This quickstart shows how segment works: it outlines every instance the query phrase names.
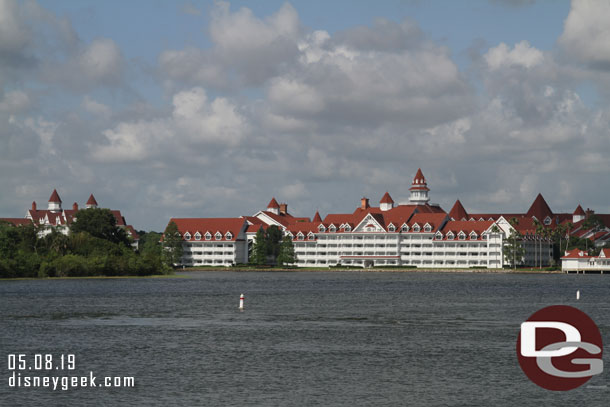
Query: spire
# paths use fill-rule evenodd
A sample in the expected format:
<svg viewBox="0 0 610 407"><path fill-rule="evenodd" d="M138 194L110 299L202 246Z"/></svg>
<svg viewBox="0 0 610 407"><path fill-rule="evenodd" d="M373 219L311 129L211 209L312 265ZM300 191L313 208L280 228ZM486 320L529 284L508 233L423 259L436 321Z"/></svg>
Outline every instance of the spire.
<svg viewBox="0 0 610 407"><path fill-rule="evenodd" d="M586 213L581 206L582 205L578 205L578 206L574 212L572 222L575 223L585 219L586 217Z"/></svg>
<svg viewBox="0 0 610 407"><path fill-rule="evenodd" d="M92 193L86 203L86 208L97 208L98 206L98 204L96 200L93 195Z"/></svg>
<svg viewBox="0 0 610 407"><path fill-rule="evenodd" d="M459 199L458 198L449 213L449 215L453 220L457 221L468 220L468 215L466 211L461 203Z"/></svg>
<svg viewBox="0 0 610 407"><path fill-rule="evenodd" d="M429 200L428 194L429 190L426 180L420 168L419 168L412 182L412 185L410 189L411 194L409 199L412 204L427 204Z"/></svg>
<svg viewBox="0 0 610 407"><path fill-rule="evenodd" d="M48 202L58 203L62 203L62 202L56 190L57 189L54 189L52 194L49 199Z"/></svg>
<svg viewBox="0 0 610 407"><path fill-rule="evenodd" d="M322 220L320 215L318 211L317 210L315 214L312 222L322 222Z"/></svg>
<svg viewBox="0 0 610 407"><path fill-rule="evenodd" d="M535 216L538 221L543 222L546 217L552 217L553 213L545 200L541 194L539 193L526 214L527 217L531 217Z"/></svg>
<svg viewBox="0 0 610 407"><path fill-rule="evenodd" d="M574 212L573 215L576 215L585 216L586 214L581 205L578 205L578 206Z"/></svg>

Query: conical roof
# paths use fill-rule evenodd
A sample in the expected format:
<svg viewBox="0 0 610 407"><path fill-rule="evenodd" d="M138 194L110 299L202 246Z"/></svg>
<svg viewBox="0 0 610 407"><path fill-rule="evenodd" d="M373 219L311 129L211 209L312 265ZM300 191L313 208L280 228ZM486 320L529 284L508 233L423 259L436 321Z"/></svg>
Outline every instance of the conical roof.
<svg viewBox="0 0 610 407"><path fill-rule="evenodd" d="M53 191L53 192L48 201L49 202L57 203L61 203L62 202L55 188Z"/></svg>
<svg viewBox="0 0 610 407"><path fill-rule="evenodd" d="M449 213L449 216L455 220L455 221L468 220L468 215L466 211L461 203L459 199L458 198Z"/></svg>
<svg viewBox="0 0 610 407"><path fill-rule="evenodd" d="M274 197L272 199L267 206L267 208L277 208L279 209L280 207L278 203Z"/></svg>
<svg viewBox="0 0 610 407"><path fill-rule="evenodd" d="M539 221L543 221L547 216L551 218L554 214L541 194L539 193L527 212L526 216L529 217L535 216Z"/></svg>
<svg viewBox="0 0 610 407"><path fill-rule="evenodd" d="M411 188L408 190L421 190L430 191L427 187L427 183L422 171L421 172L421 168L418 168L418 170L413 180Z"/></svg>
<svg viewBox="0 0 610 407"><path fill-rule="evenodd" d="M87 202L86 201L86 205L91 205L98 206L98 204L93 195L94 194L91 194Z"/></svg>
<svg viewBox="0 0 610 407"><path fill-rule="evenodd" d="M380 201L380 203L393 204L394 202L392 198L391 197L387 191L383 196Z"/></svg>
<svg viewBox="0 0 610 407"><path fill-rule="evenodd" d="M315 214L312 222L322 222L322 220L320 215L318 211L317 210Z"/></svg>
<svg viewBox="0 0 610 407"><path fill-rule="evenodd" d="M581 205L578 205L578 206L574 212L573 215L586 216L586 214Z"/></svg>

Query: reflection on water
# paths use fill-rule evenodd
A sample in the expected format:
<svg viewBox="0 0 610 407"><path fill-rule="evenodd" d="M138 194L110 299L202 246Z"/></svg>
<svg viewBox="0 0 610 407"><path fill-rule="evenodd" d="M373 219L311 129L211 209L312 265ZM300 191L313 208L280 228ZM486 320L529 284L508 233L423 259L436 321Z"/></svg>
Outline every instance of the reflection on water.
<svg viewBox="0 0 610 407"><path fill-rule="evenodd" d="M190 278L168 279L112 279L0 281L0 348L5 359L8 353L74 353L77 357L77 374L134 375L137 387L124 389L81 389L58 393L47 389L10 389L7 384L8 371L4 365L0 395L1 405L274 405L422 405L504 406L525 405L607 405L609 376L594 377L585 387L569 392L550 392L538 388L523 375L516 360L515 343L520 323L538 309L551 304L573 304L589 314L597 323L605 340L610 341L610 277L595 275L523 275L412 273L251 273L208 272L189 274ZM238 311L239 293L246 293L245 312ZM575 302L575 290L581 290L581 301Z"/></svg>

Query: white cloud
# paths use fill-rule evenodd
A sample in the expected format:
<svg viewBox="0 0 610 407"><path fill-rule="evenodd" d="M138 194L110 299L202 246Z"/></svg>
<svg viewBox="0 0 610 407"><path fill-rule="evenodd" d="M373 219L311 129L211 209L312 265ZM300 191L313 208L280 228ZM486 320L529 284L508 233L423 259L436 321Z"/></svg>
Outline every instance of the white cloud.
<svg viewBox="0 0 610 407"><path fill-rule="evenodd" d="M123 59L120 51L114 40L105 38L95 40L87 46L78 58L78 64L82 73L92 81L109 84L116 83L120 80L123 68Z"/></svg>
<svg viewBox="0 0 610 407"><path fill-rule="evenodd" d="M528 41L523 40L515 45L512 50L504 43L502 43L495 47L490 49L484 57L488 65L491 70L496 70L502 67L509 66L519 66L529 68L539 65L543 62L544 56L541 51L531 46Z"/></svg>
<svg viewBox="0 0 610 407"><path fill-rule="evenodd" d="M601 68L605 70L610 70L610 40L610 24L608 23L610 16L610 1L573 0L571 4L571 8L564 24L564 31L559 39L559 43L570 56L577 58L582 62L596 68Z"/></svg>
<svg viewBox="0 0 610 407"><path fill-rule="evenodd" d="M111 109L106 105L102 103L96 101L87 95L83 99L82 103L82 107L88 112L100 117L107 118L111 115Z"/></svg>
<svg viewBox="0 0 610 407"><path fill-rule="evenodd" d="M14 90L16 91L7 92L2 99L0 97L0 111L7 112L13 114L22 112L28 109L32 106L33 102L28 93L20 90Z"/></svg>

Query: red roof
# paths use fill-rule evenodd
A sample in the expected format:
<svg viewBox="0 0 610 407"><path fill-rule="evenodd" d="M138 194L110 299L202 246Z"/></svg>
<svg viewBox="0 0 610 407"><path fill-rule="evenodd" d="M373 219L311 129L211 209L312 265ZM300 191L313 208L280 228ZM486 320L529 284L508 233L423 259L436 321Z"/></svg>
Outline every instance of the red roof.
<svg viewBox="0 0 610 407"><path fill-rule="evenodd" d="M541 194L539 193L526 214L527 217L535 216L539 221L543 221L547 217L553 217L553 213L545 200Z"/></svg>
<svg viewBox="0 0 610 407"><path fill-rule="evenodd" d="M477 239L482 239L482 234L495 222L491 221L448 221L442 229L441 231L444 235L445 239L447 234L451 231L455 235L455 239L457 239L457 234L461 231L465 233L467 238L469 238L469 235L473 232L477 233Z"/></svg>
<svg viewBox="0 0 610 407"><path fill-rule="evenodd" d="M586 214L581 205L578 205L573 214L575 215L586 216Z"/></svg>
<svg viewBox="0 0 610 407"><path fill-rule="evenodd" d="M394 202L392 198L391 197L387 191L383 196L381 200L380 199L380 203L393 204Z"/></svg>
<svg viewBox="0 0 610 407"><path fill-rule="evenodd" d="M48 201L49 202L57 203L61 203L62 202L55 188L53 191L53 192Z"/></svg>
<svg viewBox="0 0 610 407"><path fill-rule="evenodd" d="M449 216L456 221L467 220L469 219L466 211L461 203L459 199L458 199L452 208L449 213Z"/></svg>
<svg viewBox="0 0 610 407"><path fill-rule="evenodd" d="M318 211L317 210L315 214L312 222L322 222L322 220L320 215Z"/></svg>
<svg viewBox="0 0 610 407"><path fill-rule="evenodd" d="M127 225L125 228L129 236L130 235L135 241L139 240L139 236L135 229L132 225Z"/></svg>
<svg viewBox="0 0 610 407"><path fill-rule="evenodd" d="M93 205L98 206L98 204L93 195L94 194L91 194L87 202L86 201L86 205Z"/></svg>
<svg viewBox="0 0 610 407"><path fill-rule="evenodd" d="M196 232L199 232L202 236L200 240L205 241L205 235L208 231L212 236L212 241L215 240L215 233L220 232L223 236L218 240L228 241L235 241L245 224L247 224L245 219L241 218L171 218L170 222L175 222L184 241L184 236L188 231L191 236L191 241L196 241L195 236ZM227 240L226 233L231 232L231 237Z"/></svg>
<svg viewBox="0 0 610 407"><path fill-rule="evenodd" d="M15 226L20 226L25 225L32 224L31 220L27 218L0 218L0 222L6 222L11 224Z"/></svg>
<svg viewBox="0 0 610 407"><path fill-rule="evenodd" d="M576 248L569 251L565 252L565 254L562 258L562 259L575 258L588 258L592 257L588 255L586 251Z"/></svg>
<svg viewBox="0 0 610 407"><path fill-rule="evenodd" d="M280 207L278 203L274 197L272 199L267 206L267 208L272 208L277 209L275 208L279 209Z"/></svg>

